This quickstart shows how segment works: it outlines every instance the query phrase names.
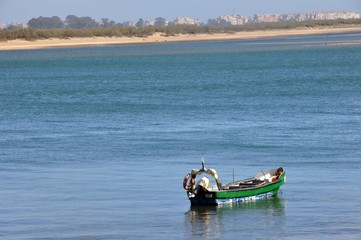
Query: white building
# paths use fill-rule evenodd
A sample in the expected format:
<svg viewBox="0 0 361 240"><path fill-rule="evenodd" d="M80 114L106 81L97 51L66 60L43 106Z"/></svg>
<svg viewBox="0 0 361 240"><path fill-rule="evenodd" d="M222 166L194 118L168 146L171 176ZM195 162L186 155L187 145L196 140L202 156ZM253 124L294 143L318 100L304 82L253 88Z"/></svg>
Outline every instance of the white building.
<svg viewBox="0 0 361 240"><path fill-rule="evenodd" d="M335 12L330 11L328 12L316 12L306 13L284 14L256 14L252 17L245 17L238 15L227 15L221 16L211 21L213 24L220 25L242 25L248 23L260 23L283 22L297 22L315 20L322 20L353 19L360 19L360 14L353 12L339 12L335 11Z"/></svg>
<svg viewBox="0 0 361 240"><path fill-rule="evenodd" d="M221 16L216 19L215 20L218 25L223 25L227 24L232 25L241 25L245 24L249 22L249 18L247 17L242 16L238 15L223 15L225 16Z"/></svg>
<svg viewBox="0 0 361 240"><path fill-rule="evenodd" d="M148 20L144 20L144 26L154 26L154 20L146 19Z"/></svg>
<svg viewBox="0 0 361 240"><path fill-rule="evenodd" d="M187 17L179 17L175 19L174 22L175 25L195 25L199 26L201 24L199 20L197 19L195 19Z"/></svg>
<svg viewBox="0 0 361 240"><path fill-rule="evenodd" d="M280 20L281 15L277 14L257 14L255 15L254 16L254 22L260 23L275 22L279 22Z"/></svg>
<svg viewBox="0 0 361 240"><path fill-rule="evenodd" d="M127 21L123 23L123 26L128 27L135 27L135 24L137 24L133 21Z"/></svg>

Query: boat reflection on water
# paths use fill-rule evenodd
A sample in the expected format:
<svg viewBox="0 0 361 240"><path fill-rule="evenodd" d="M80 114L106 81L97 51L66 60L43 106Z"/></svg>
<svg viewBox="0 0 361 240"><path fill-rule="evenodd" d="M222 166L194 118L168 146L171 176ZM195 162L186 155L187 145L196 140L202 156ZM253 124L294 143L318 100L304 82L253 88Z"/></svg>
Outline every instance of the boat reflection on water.
<svg viewBox="0 0 361 240"><path fill-rule="evenodd" d="M277 196L268 199L250 202L245 202L237 204L212 206L191 206L189 210L185 213L185 224L187 232L190 236L189 237L218 239L221 238L230 238L238 236L254 238L269 233L270 229L284 229L285 219L285 204L283 199ZM277 235L282 236L282 231L274 235L273 238Z"/></svg>

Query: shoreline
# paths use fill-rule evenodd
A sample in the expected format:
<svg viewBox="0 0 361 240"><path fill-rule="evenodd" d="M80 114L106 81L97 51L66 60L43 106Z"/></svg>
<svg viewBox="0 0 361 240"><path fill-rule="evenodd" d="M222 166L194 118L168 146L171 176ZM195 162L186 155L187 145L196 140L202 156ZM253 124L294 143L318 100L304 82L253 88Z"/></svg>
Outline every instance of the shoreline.
<svg viewBox="0 0 361 240"><path fill-rule="evenodd" d="M157 33L151 36L145 37L97 37L87 38L51 39L45 39L33 41L21 40L13 40L5 42L0 42L0 51L13 50L25 50L51 48L85 47L94 46L124 45L157 43L180 42L214 41L229 40L254 39L267 38L282 37L305 36L319 35L336 34L342 34L361 33L361 26L355 26L351 27L332 27L302 28L287 30L283 29L281 30L271 30L249 31L229 33L199 34L184 34L172 36L166 36L162 33ZM358 41L348 42L344 42L340 44L361 44L361 39Z"/></svg>

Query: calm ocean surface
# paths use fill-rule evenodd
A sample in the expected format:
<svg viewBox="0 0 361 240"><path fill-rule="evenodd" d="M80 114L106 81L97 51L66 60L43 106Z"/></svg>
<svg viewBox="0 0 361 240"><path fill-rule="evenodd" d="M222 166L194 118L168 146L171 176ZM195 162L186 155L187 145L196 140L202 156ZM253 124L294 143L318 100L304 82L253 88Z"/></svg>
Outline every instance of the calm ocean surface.
<svg viewBox="0 0 361 240"><path fill-rule="evenodd" d="M339 43L361 39L360 34L253 40L78 48L14 51L0 51L0 239L253 239L361 239L361 45L344 45ZM216 169L223 184L232 181L233 168L237 179L251 177L262 170L283 166L287 172L287 182L278 196L267 200L230 206L206 208L191 208L182 184L184 175L193 168L201 168L201 157L205 158L207 167Z"/></svg>

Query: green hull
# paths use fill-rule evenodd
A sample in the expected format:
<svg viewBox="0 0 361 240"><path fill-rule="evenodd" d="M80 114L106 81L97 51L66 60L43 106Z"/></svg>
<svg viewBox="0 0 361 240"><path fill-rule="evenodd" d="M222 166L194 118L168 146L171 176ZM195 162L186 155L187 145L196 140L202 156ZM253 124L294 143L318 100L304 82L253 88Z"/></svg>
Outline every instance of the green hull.
<svg viewBox="0 0 361 240"><path fill-rule="evenodd" d="M285 180L285 172L278 181L268 184L264 186L252 189L240 190L230 190L224 191L214 192L215 196L215 198L219 199L220 198L233 198L246 197L253 196L265 193L272 191L276 191L277 194L279 188L284 184Z"/></svg>

